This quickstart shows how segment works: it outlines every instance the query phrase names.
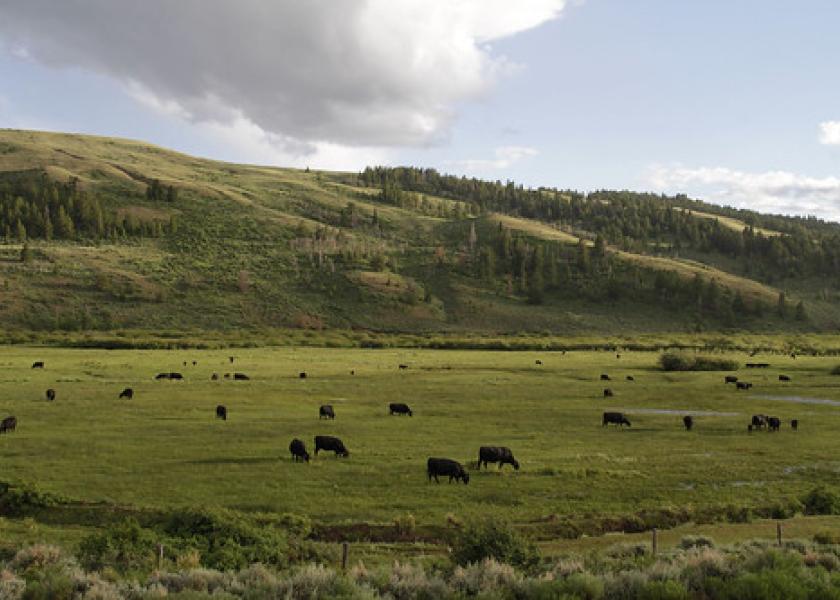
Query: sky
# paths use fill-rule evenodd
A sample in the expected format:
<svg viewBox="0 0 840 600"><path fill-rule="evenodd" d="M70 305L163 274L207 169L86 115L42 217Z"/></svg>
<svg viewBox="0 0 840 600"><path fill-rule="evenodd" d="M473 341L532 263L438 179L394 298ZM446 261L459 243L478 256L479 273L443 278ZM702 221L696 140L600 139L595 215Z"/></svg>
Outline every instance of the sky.
<svg viewBox="0 0 840 600"><path fill-rule="evenodd" d="M840 3L835 0L516 0L60 0L0 0L0 127L75 132L139 139L192 154L227 161L358 171L368 165L413 165L487 179L580 190L621 189L685 194L717 203L775 213L809 215L840 221Z"/></svg>

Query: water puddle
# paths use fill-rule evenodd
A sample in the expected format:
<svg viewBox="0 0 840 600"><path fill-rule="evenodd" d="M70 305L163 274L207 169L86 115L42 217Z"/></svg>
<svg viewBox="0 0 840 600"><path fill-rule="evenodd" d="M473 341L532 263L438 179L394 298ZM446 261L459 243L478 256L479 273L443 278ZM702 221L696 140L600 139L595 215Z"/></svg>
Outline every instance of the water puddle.
<svg viewBox="0 0 840 600"><path fill-rule="evenodd" d="M798 396L785 396L763 395L754 395L753 398L775 401L801 404L820 405L833 406L840 407L840 401L835 400Z"/></svg>
<svg viewBox="0 0 840 600"><path fill-rule="evenodd" d="M684 409L664 409L642 408L634 408L632 409L615 409L627 414L648 414L677 415L682 416L686 415L699 416L723 416L727 417L738 416L742 413L734 412L712 411L708 411Z"/></svg>

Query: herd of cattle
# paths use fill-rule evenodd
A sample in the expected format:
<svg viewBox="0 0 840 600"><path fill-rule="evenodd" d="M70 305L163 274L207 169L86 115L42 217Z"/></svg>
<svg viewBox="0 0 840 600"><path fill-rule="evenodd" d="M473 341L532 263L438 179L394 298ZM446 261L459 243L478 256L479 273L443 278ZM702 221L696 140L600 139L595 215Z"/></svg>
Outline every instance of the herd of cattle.
<svg viewBox="0 0 840 600"><path fill-rule="evenodd" d="M433 479L438 483L441 476L449 478L449 482L458 481L469 484L469 474L461 463L452 459L430 457L427 461L427 474L429 482ZM500 470L506 463L519 471L520 465L509 448L501 446L481 446L477 463L478 469L487 468L489 463L498 464ZM314 452L316 457L321 450L334 453L338 457L349 457L350 453L341 439L333 436L317 435L314 439ZM780 431L781 418L760 414L753 416L747 427L748 432L755 430ZM288 447L293 461L309 462L310 456L302 439L294 438ZM602 426L614 425L632 427L629 419L621 412L607 411L602 414ZM406 403L389 403L389 415L404 415L413 416L413 412ZM15 431L17 426L17 417L9 416L0 421L0 434ZM752 383L741 381L735 375L725 375L724 384L734 383L737 390L752 389ZM320 405L319 410L319 419L335 420L336 416L332 405ZM155 380L184 380L183 374L176 372L162 372L155 376ZM226 405L216 405L216 417L226 421L228 415ZM246 374L238 372L224 374L224 379L251 380ZM690 432L694 425L693 415L684 415L683 427ZM119 395L120 399L134 399L133 388L125 388ZM56 391L50 387L45 393L47 401L56 401ZM747 368L767 368L769 363L747 363ZM44 369L44 361L37 361L32 364L32 369ZM604 388L603 397L615 396L611 388ZM777 378L782 382L791 382L790 376L780 374ZM790 420L791 429L798 430L798 420ZM609 374L600 374L600 381L611 381ZM632 375L625 375L628 382L636 381ZM214 371L210 379L214 381L220 378ZM299 379L306 379L306 372L299 372ZM409 365L399 364L399 370L407 369ZM229 362L234 363L234 357L230 356ZM542 361L537 360L536 365L542 365ZM198 363L193 361L193 367Z"/></svg>

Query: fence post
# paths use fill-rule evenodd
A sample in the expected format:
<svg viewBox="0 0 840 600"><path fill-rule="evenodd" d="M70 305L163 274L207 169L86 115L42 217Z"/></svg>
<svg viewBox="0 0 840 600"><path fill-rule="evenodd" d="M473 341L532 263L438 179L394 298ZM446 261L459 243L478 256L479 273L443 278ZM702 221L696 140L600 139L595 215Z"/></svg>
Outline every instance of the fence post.
<svg viewBox="0 0 840 600"><path fill-rule="evenodd" d="M347 542L343 542L342 545L341 570L346 570L348 558L349 550L349 545Z"/></svg>
<svg viewBox="0 0 840 600"><path fill-rule="evenodd" d="M780 546L782 545L782 526L781 522L777 522L777 545Z"/></svg>
<svg viewBox="0 0 840 600"><path fill-rule="evenodd" d="M163 558L164 554L164 545L161 543L159 543L158 546L157 568L159 571L162 567Z"/></svg>
<svg viewBox="0 0 840 600"><path fill-rule="evenodd" d="M652 553L654 556L657 554L658 546L657 532L657 528L654 527L652 530Z"/></svg>

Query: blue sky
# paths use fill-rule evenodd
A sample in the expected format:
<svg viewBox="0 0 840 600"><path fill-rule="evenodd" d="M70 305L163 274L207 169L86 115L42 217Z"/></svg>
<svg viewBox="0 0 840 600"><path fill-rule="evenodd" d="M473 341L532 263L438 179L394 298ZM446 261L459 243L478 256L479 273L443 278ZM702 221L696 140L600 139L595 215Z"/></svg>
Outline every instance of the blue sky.
<svg viewBox="0 0 840 600"><path fill-rule="evenodd" d="M762 210L840 218L840 3L827 0L780 1L566 0L347 0L340 5L326 0L245 0L234 3L221 0L150 0L139 5L127 0L65 0L58 9L50 0L0 0L0 126L83 132L140 139L203 156L236 161L355 170L366 164L412 164L487 178L580 189L619 188L686 193L717 202Z"/></svg>

